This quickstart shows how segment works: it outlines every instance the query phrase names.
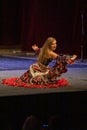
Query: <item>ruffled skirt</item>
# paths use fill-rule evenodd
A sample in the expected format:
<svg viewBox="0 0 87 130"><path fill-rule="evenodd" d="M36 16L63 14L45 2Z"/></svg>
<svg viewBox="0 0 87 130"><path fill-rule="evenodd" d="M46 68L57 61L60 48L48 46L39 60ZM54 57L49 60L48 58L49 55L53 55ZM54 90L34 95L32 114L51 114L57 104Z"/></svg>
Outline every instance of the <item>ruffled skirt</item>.
<svg viewBox="0 0 87 130"><path fill-rule="evenodd" d="M60 78L61 74L66 72L67 71L66 66L65 64L57 63L51 68L48 66L44 69L46 70L42 70L38 64L39 63L34 63L36 64L32 64L29 69L29 70L26 71L22 76L18 77L7 78L2 80L2 84L9 86L18 87L33 88L55 88L67 86L69 84L67 80L64 78Z"/></svg>

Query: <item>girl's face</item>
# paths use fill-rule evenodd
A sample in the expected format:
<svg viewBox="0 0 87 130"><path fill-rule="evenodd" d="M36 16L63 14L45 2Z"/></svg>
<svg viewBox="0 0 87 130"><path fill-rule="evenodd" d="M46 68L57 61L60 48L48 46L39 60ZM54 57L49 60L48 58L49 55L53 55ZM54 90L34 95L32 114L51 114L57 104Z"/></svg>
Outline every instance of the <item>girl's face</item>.
<svg viewBox="0 0 87 130"><path fill-rule="evenodd" d="M52 51L56 50L57 44L56 45L56 41L56 40L52 42L54 43L52 43L50 48Z"/></svg>

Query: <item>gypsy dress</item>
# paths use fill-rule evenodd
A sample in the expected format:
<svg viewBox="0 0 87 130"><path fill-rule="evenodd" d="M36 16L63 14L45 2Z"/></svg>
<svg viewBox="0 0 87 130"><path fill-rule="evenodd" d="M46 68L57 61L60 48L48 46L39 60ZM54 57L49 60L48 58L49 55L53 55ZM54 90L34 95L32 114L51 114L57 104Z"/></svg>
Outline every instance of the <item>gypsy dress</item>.
<svg viewBox="0 0 87 130"><path fill-rule="evenodd" d="M61 78L61 75L66 72L67 72L67 68L68 60L70 64L70 57L65 55L61 55L63 56L58 56L58 57L55 61L54 65L50 67L49 64L53 59L47 59L45 63L42 64L42 63L37 62L31 65L30 66L28 70L22 75L20 77L16 77L8 78L2 80L2 84L9 86L18 87L33 88L54 88L66 86L70 83L64 78ZM71 63L73 62L72 60Z"/></svg>

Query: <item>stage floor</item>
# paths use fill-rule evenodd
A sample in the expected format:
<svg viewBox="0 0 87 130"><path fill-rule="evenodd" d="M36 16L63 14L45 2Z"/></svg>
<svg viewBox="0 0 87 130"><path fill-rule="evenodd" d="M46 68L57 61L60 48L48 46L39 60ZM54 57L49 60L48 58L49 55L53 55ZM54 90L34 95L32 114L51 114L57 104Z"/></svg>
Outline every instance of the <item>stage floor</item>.
<svg viewBox="0 0 87 130"><path fill-rule="evenodd" d="M7 60L5 63L5 60L1 61L1 65L3 65L3 67L0 71L0 97L3 96L13 96L24 95L41 94L56 93L69 92L86 91L87 91L87 62L80 62L76 61L75 65L74 63L74 68L73 66L68 68L68 72L63 74L61 77L67 78L70 83L70 85L65 87L58 88L54 88L34 89L24 88L20 87L6 86L2 84L1 85L1 80L5 78L12 77L19 77L26 71L28 66L29 66L29 63L31 63L31 58L23 57L17 57L20 59L26 59L29 61L27 62L26 60L26 66L23 70L23 64L20 65L19 62L18 64L20 68L14 69L3 69L5 64L5 68L7 63L7 67L8 65ZM15 64L13 63L15 67L17 64L16 59L15 60ZM10 59L9 65L11 65L11 61L12 62ZM20 62L23 63L23 61ZM17 60L18 62L18 58ZM12 60L12 57L11 58ZM13 58L14 60L14 57Z"/></svg>

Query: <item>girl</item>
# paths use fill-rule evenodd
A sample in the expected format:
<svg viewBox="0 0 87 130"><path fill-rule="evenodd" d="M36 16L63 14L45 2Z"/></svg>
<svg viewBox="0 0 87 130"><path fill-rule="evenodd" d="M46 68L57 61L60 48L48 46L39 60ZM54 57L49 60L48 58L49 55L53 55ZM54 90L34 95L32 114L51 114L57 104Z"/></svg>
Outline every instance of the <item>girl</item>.
<svg viewBox="0 0 87 130"><path fill-rule="evenodd" d="M74 63L75 59L76 59L77 55L73 55L72 57L64 55L60 56L60 55L54 52L55 51L57 46L57 42L55 38L51 37L48 37L43 46L41 47L43 48L38 48L38 46L37 45L33 45L32 48L36 53L38 53L37 63L30 65L29 71L28 69L22 76L18 78L14 78L4 79L2 83L5 84L13 86L13 85L16 86L22 87L37 88L50 88L55 87L64 86L68 85L68 81L64 79L60 79L58 78L62 75L60 74L67 72L67 67L66 69L67 64L71 64ZM49 63L53 60L55 60L56 61L54 65L51 67L50 68Z"/></svg>

